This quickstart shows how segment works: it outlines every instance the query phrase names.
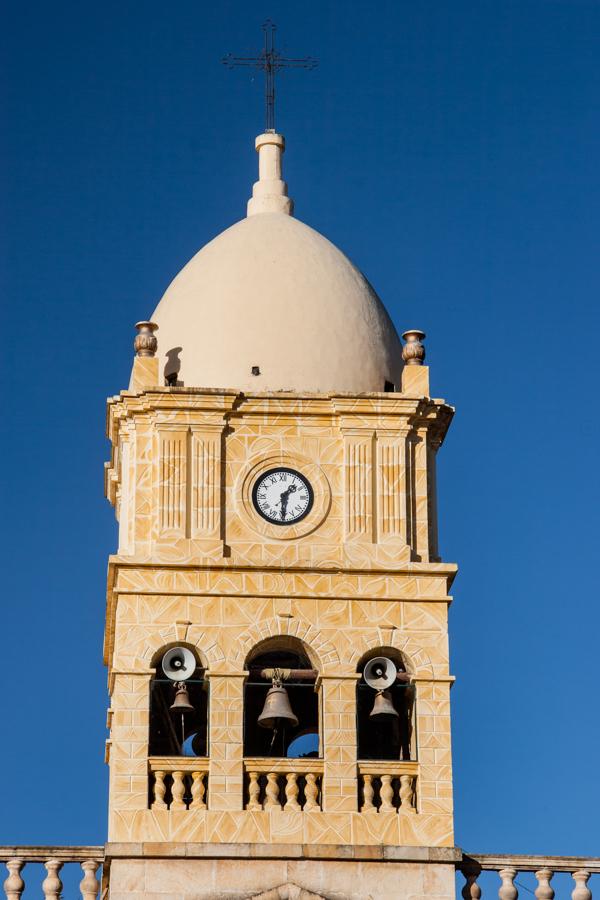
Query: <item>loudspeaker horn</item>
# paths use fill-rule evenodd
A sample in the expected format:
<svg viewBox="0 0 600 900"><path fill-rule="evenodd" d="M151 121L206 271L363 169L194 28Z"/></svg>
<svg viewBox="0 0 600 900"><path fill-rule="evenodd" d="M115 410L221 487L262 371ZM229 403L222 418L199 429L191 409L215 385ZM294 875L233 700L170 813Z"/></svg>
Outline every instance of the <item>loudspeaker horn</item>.
<svg viewBox="0 0 600 900"><path fill-rule="evenodd" d="M391 686L395 682L397 673L397 667L391 659L384 657L377 657L370 660L365 666L363 673L364 680L370 687L378 691L382 691Z"/></svg>
<svg viewBox="0 0 600 900"><path fill-rule="evenodd" d="M182 682L192 677L196 669L197 664L193 653L188 649L184 647L175 647L166 652L162 660L162 669L164 673L171 681Z"/></svg>

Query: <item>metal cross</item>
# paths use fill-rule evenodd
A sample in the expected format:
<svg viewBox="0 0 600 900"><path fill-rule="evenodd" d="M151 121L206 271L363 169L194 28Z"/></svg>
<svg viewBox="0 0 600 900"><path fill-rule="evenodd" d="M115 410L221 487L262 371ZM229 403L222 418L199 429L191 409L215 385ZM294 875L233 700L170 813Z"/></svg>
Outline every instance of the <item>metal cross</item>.
<svg viewBox="0 0 600 900"><path fill-rule="evenodd" d="M264 48L258 56L251 56L247 57L228 55L222 59L222 63L230 68L241 67L251 67L261 69L265 72L265 132L275 132L275 73L285 68L295 68L314 69L318 64L318 60L312 57L294 58L284 57L275 47L275 37L276 25L269 19L263 24L264 40Z"/></svg>

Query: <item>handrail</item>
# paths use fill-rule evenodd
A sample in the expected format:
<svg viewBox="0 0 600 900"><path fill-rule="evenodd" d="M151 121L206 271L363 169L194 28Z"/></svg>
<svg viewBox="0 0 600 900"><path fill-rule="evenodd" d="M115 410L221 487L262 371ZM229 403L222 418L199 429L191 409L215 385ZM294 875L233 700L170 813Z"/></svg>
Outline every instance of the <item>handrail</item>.
<svg viewBox="0 0 600 900"><path fill-rule="evenodd" d="M16 858L21 859L25 862L43 862L49 859L55 859L66 862L75 862L91 860L103 861L105 856L105 846L90 846L82 845L78 846L34 845L5 845L0 847L0 861L4 862Z"/></svg>
<svg viewBox="0 0 600 900"><path fill-rule="evenodd" d="M162 756L153 756L148 758L149 771L153 772L165 770L170 771L177 770L190 773L200 770L207 772L209 771L209 759L205 757Z"/></svg>
<svg viewBox="0 0 600 900"><path fill-rule="evenodd" d="M261 773L265 773L274 772L280 774L291 772L298 774L305 774L310 773L319 774L323 774L324 770L324 759L306 757L294 758L277 758L247 757L243 759L246 771L252 770Z"/></svg>
<svg viewBox="0 0 600 900"><path fill-rule="evenodd" d="M457 864L458 869L471 864L478 866L482 871L497 870L507 867L515 868L520 871L535 871L545 867L557 872L571 872L582 868L593 874L600 874L600 857L580 857L532 855L493 854L463 853L462 861Z"/></svg>

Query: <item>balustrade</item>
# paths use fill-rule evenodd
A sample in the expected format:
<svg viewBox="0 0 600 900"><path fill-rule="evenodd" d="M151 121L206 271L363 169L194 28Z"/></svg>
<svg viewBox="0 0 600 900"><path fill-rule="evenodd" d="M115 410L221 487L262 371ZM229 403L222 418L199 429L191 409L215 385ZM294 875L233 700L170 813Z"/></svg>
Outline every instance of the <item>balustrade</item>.
<svg viewBox="0 0 600 900"><path fill-rule="evenodd" d="M149 804L151 809L190 810L205 810L208 806L207 798L209 762L208 758L188 757L150 757L149 762L149 773L150 793Z"/></svg>
<svg viewBox="0 0 600 900"><path fill-rule="evenodd" d="M398 812L412 814L416 813L416 788L418 768L418 763L412 762L381 761L379 762L359 762L359 809L361 813L372 814L391 812Z"/></svg>
<svg viewBox="0 0 600 900"><path fill-rule="evenodd" d="M27 864L43 864L46 870L41 885L43 895L46 900L60 900L63 889L60 873L64 865L79 864L83 872L83 877L79 885L82 900L95 900L98 896L100 884L97 874L104 857L104 847L0 847L0 860L4 861L9 874L3 884L6 900L20 900L26 888L24 876L27 872ZM35 872L39 879L39 868Z"/></svg>
<svg viewBox="0 0 600 900"><path fill-rule="evenodd" d="M518 886L518 877L520 873L534 873L538 885L533 892L537 900L553 900L555 893L551 883L554 874L567 873L571 875L574 885L570 893L571 900L592 900L592 892L588 885L591 875L600 875L600 858L521 856L496 856L485 855L473 857L464 856L458 866L465 879L461 893L464 900L479 900L483 893L478 880L483 871L496 872L500 880L496 895L502 900L517 900L519 895ZM527 893L531 893L528 888L523 888Z"/></svg>
<svg viewBox="0 0 600 900"><path fill-rule="evenodd" d="M245 809L253 811L276 809L307 812L321 809L321 784L323 772L323 761L314 759L257 759L245 759L244 765L246 777L245 802Z"/></svg>

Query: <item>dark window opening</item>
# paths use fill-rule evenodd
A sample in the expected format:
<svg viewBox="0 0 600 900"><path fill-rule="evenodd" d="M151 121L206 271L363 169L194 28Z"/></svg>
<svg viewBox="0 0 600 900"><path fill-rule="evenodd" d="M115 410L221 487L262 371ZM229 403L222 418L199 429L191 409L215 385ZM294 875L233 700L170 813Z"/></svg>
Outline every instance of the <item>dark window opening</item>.
<svg viewBox="0 0 600 900"><path fill-rule="evenodd" d="M395 392L395 384L387 380L385 380L384 385L384 391L387 392Z"/></svg>
<svg viewBox="0 0 600 900"><path fill-rule="evenodd" d="M189 702L194 711L182 713L169 709L174 701L176 690L175 683L169 679L158 677L152 680L150 687L150 711L149 756L195 756L204 757L208 755L208 685L203 678L193 678L185 681Z"/></svg>
<svg viewBox="0 0 600 900"><path fill-rule="evenodd" d="M244 757L315 757L319 755L319 698L315 690L314 677L309 676L312 666L304 654L286 650L277 650L255 656L247 665L250 673L244 692ZM272 681L260 675L263 669L296 670L309 670L306 677L286 677L281 683L286 690L291 708L298 721L297 725L289 720L279 719L275 728L265 728L257 723L263 710L267 694L272 685Z"/></svg>
<svg viewBox="0 0 600 900"><path fill-rule="evenodd" d="M410 760L416 758L414 747L414 686L405 682L397 681L391 686L385 692L399 716L371 717L378 693L361 679L357 685L357 730L358 758L362 760ZM404 667L395 654L378 651L371 656L389 656L395 663L399 671L404 671ZM363 661L358 670L362 672L368 659Z"/></svg>

